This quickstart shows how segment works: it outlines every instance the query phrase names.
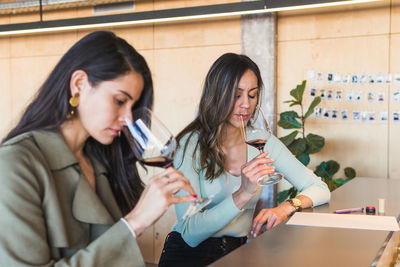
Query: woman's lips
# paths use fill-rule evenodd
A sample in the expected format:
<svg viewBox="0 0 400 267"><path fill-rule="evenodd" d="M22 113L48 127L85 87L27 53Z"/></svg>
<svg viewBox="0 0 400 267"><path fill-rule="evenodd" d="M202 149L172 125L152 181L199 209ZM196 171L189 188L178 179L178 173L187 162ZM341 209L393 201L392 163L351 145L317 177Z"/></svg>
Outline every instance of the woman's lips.
<svg viewBox="0 0 400 267"><path fill-rule="evenodd" d="M114 136L118 136L120 131L121 130L111 129L110 127L110 130Z"/></svg>
<svg viewBox="0 0 400 267"><path fill-rule="evenodd" d="M249 115L241 114L236 115L240 118L240 116L243 120L247 120L249 117Z"/></svg>

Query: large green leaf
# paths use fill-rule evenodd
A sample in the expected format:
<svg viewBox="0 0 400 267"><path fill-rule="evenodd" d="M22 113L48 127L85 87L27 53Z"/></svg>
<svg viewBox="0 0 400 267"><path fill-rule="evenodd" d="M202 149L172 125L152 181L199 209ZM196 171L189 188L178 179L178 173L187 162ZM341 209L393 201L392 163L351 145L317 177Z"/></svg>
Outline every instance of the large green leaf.
<svg viewBox="0 0 400 267"><path fill-rule="evenodd" d="M307 148L307 144L305 139L301 138L294 140L288 147L291 152L295 155L300 155L304 153Z"/></svg>
<svg viewBox="0 0 400 267"><path fill-rule="evenodd" d="M329 189L331 192L336 189L336 185L333 179L329 179L323 178L323 180L327 185Z"/></svg>
<svg viewBox="0 0 400 267"><path fill-rule="evenodd" d="M324 137L309 133L306 138L308 143L308 149L307 153L312 154L320 151L323 147L325 143L325 141Z"/></svg>
<svg viewBox="0 0 400 267"><path fill-rule="evenodd" d="M339 170L340 166L337 162L333 160L330 160L326 162L321 162L320 165L317 166L315 171L313 172L318 176L319 176L328 180L332 180L333 175Z"/></svg>
<svg viewBox="0 0 400 267"><path fill-rule="evenodd" d="M302 164L306 166L308 165L310 161L310 157L309 154L305 153L303 153L299 155L296 155L296 158L302 163L304 163Z"/></svg>
<svg viewBox="0 0 400 267"><path fill-rule="evenodd" d="M305 115L303 116L306 118L310 116L314 111L315 107L321 102L321 98L318 96L319 97L315 97L313 101L311 103Z"/></svg>
<svg viewBox="0 0 400 267"><path fill-rule="evenodd" d="M300 118L296 111L287 111L280 114L280 119L278 123L279 126L285 129L293 129L300 128L302 127L299 121L297 121L297 118Z"/></svg>
<svg viewBox="0 0 400 267"><path fill-rule="evenodd" d="M285 201L289 198L294 198L297 194L298 192L296 188L294 187L289 188L291 189L284 190L278 193L277 196L277 201L279 204Z"/></svg>
<svg viewBox="0 0 400 267"><path fill-rule="evenodd" d="M302 84L298 85L297 86L296 88L291 90L290 93L290 95L294 97L295 99L296 100L301 103L302 101L302 99L306 85L306 80L303 80Z"/></svg>
<svg viewBox="0 0 400 267"><path fill-rule="evenodd" d="M356 172L355 169L354 169L351 167L346 167L344 170L345 175L348 179L352 179L356 176Z"/></svg>
<svg viewBox="0 0 400 267"><path fill-rule="evenodd" d="M334 182L336 187L337 188L343 185L349 181L350 181L350 179L336 178L338 179L333 179Z"/></svg>
<svg viewBox="0 0 400 267"><path fill-rule="evenodd" d="M283 137L278 138L282 141L281 142L286 146L289 146L294 140L298 133L298 131L296 130L294 131L288 135Z"/></svg>

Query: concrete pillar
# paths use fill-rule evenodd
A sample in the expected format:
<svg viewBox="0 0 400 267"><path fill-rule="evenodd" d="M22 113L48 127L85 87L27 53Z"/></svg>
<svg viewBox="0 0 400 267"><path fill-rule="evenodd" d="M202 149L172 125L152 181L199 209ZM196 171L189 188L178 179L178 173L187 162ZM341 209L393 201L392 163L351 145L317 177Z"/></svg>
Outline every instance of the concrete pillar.
<svg viewBox="0 0 400 267"><path fill-rule="evenodd" d="M261 106L274 133L276 133L276 116L274 115L276 110L275 86L276 44L275 38L276 32L276 18L275 14L267 13L266 14L246 15L242 16L241 23L241 49L242 53L250 57L257 64L260 69L264 85L264 90L260 100ZM276 186L265 186L257 209L255 210L257 215L259 208L269 208L276 205ZM260 114L256 122L256 126L262 125L262 118Z"/></svg>

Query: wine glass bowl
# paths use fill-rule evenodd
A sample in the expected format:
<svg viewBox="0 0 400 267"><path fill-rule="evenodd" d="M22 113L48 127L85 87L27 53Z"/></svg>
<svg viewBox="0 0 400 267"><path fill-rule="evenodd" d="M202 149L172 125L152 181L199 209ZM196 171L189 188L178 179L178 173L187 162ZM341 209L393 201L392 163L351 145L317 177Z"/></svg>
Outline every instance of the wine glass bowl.
<svg viewBox="0 0 400 267"><path fill-rule="evenodd" d="M174 137L167 128L149 109L142 108L133 112L134 121L132 123L129 118L125 118L126 124L122 129L123 132L127 139L134 154L139 162L148 166L167 168L172 165L174 155L176 148L176 142Z"/></svg>
<svg viewBox="0 0 400 267"><path fill-rule="evenodd" d="M267 138L265 130L254 128L250 128L252 129L248 129L246 136L246 144L251 146L259 150L260 154L264 152L264 148L267 142ZM257 183L262 186L278 183L284 177L282 173L273 172L258 179Z"/></svg>
<svg viewBox="0 0 400 267"><path fill-rule="evenodd" d="M177 148L176 140L173 135L168 129L149 109L142 107L132 112L133 123L129 118L125 118L126 125L122 128L122 130L135 156L140 163L148 166L166 168L172 166L175 152ZM212 201L212 197L207 198L198 198L190 203L189 207L184 216L184 219L193 215L202 209Z"/></svg>

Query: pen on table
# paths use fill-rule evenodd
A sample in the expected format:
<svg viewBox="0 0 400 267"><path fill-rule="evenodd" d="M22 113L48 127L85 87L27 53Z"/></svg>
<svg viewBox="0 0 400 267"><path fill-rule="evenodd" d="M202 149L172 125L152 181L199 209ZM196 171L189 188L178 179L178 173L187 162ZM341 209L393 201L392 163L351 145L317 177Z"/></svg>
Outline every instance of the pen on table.
<svg viewBox="0 0 400 267"><path fill-rule="evenodd" d="M334 211L334 213L342 214L344 213L359 212L359 211L363 212L364 208L360 208L362 207L358 208L344 209Z"/></svg>

